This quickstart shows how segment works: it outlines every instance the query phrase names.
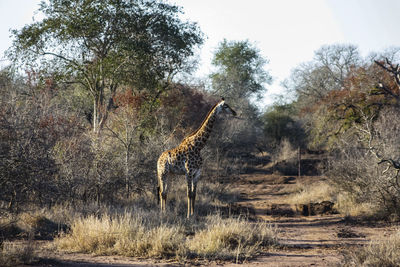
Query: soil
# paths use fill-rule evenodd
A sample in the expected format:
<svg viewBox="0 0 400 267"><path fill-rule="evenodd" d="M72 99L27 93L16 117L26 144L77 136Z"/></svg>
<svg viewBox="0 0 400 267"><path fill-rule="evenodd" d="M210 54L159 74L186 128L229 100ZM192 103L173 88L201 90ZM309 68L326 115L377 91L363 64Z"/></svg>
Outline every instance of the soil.
<svg viewBox="0 0 400 267"><path fill-rule="evenodd" d="M324 178L320 176L304 176L298 177L272 174L270 168L260 167L249 174L245 174L235 183L240 193L240 200L232 205L232 209L246 211L250 218L258 220L264 220L275 225L279 230L279 236L280 245L263 253L256 258L244 263L244 266L340 266L343 259L343 252L367 244L373 240L379 240L387 238L398 226L394 225L349 221L343 215L337 214L334 210L324 207L319 214L308 213L309 216L304 216L304 206L285 204L285 196L294 190L298 183L306 184L310 186ZM42 251L44 258L49 258L53 260L43 260L35 265L28 266L137 266L181 266L179 263L153 260L146 260L115 256L95 256L77 253L62 253L51 249L51 241L35 241ZM207 263L208 266L237 266L233 263L219 262ZM195 265L201 265L205 263L191 263ZM330 208L332 204L326 203Z"/></svg>

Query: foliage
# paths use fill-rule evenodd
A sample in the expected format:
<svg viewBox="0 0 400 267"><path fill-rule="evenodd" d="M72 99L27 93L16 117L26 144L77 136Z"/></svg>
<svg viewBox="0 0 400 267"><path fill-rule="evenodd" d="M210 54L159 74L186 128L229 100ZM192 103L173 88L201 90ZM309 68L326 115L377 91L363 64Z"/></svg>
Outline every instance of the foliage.
<svg viewBox="0 0 400 267"><path fill-rule="evenodd" d="M278 104L271 107L263 114L261 118L263 125L263 129L266 139L267 146L270 148L275 148L285 139L289 141L295 145L302 145L305 138L305 134L299 121L295 116L295 108L293 104L284 104L280 105Z"/></svg>
<svg viewBox="0 0 400 267"><path fill-rule="evenodd" d="M108 111L114 108L113 98L120 87L129 84L139 91L143 90L152 93L153 100L166 90L174 74L184 68L187 58L193 54L193 47L202 43L202 38L198 28L195 24L181 21L178 16L180 11L179 7L158 1L126 1L120 0L96 1L92 0L70 1L53 0L48 2L42 2L39 10L44 14L44 20L24 26L21 30L13 30L14 40L13 47L9 51L9 56L16 62L21 61L23 65L31 66L36 63L38 68L44 68L47 72L56 73L54 76L60 81L79 84L91 95L93 105L92 116L93 130L98 131L106 120Z"/></svg>
<svg viewBox="0 0 400 267"><path fill-rule="evenodd" d="M245 41L231 41L223 40L215 52L212 64L216 67L216 71L210 75L213 94L225 97L234 110L239 114L237 118L222 123L216 126L215 134L217 137L210 140L211 145L208 149L212 158L211 163L216 163L217 171L217 175L221 174L230 175L233 173L240 173L241 167L248 156L262 141L262 131L257 108L252 101L260 98L266 90L265 85L270 83L272 79L268 72L264 70L264 66L268 61L263 58L259 50L247 40Z"/></svg>
<svg viewBox="0 0 400 267"><path fill-rule="evenodd" d="M260 97L265 91L264 85L271 82L271 77L263 68L267 61L261 55L258 49L253 46L249 41L235 41L229 42L225 39L219 46L214 56L212 63L214 65L218 68L217 72L211 74L212 86L216 94L223 96L231 100L231 103L240 103L240 100L244 99L248 99L252 96Z"/></svg>
<svg viewBox="0 0 400 267"><path fill-rule="evenodd" d="M328 175L336 186L342 190L349 193L357 203L371 203L375 206L375 210L379 211L379 215L385 218L395 218L400 216L398 212L400 205L400 194L398 162L400 157L398 150L400 145L397 137L400 131L398 124L398 114L399 110L397 106L396 108L385 108L374 122L367 123L353 132L341 137L341 145L330 162L330 169Z"/></svg>
<svg viewBox="0 0 400 267"><path fill-rule="evenodd" d="M294 70L290 79L285 84L297 94L297 99L293 104L296 108L293 113L298 115L308 135L309 147L320 150L322 149L330 151L327 175L331 180L350 202L363 206L368 206L371 210L367 213L371 214L379 210L384 218L398 217L399 198L398 175L399 166L398 161L397 121L399 99L399 70L398 65L392 63L390 59L396 57L397 50L393 50L390 57L383 58L377 55L371 57L374 61L365 60L361 58L356 47L349 45L334 45L323 47L315 52L314 60L300 66Z"/></svg>

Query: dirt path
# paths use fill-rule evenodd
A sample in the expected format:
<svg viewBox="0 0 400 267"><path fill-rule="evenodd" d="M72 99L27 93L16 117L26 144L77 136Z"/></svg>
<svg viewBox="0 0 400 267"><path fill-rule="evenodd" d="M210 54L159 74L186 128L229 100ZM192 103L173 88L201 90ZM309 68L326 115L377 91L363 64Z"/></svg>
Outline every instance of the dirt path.
<svg viewBox="0 0 400 267"><path fill-rule="evenodd" d="M368 244L372 240L384 239L397 227L384 225L363 225L347 222L342 215L337 214L310 216L302 216L294 205L287 204L284 197L295 189L298 183L307 184L311 187L313 183L320 181L322 177L312 176L305 176L300 178L287 176L279 176L268 174L256 173L242 176L239 188L242 197L238 204L249 208L257 218L262 219L276 225L280 231L279 238L282 247L267 253L251 263L251 265L280 266L339 266L344 257L342 251L350 249L356 246Z"/></svg>

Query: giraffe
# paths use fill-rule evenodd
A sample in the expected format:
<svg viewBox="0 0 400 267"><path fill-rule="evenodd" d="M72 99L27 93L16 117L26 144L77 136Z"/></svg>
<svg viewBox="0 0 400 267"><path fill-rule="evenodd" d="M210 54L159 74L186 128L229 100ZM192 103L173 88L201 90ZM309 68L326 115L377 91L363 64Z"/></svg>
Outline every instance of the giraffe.
<svg viewBox="0 0 400 267"><path fill-rule="evenodd" d="M172 174L185 175L187 183L187 218L190 218L194 213L197 183L201 174L202 159L200 153L201 150L205 145L209 137L216 119L221 112L231 114L236 117L236 112L226 104L223 97L220 101L213 106L199 128L194 132L185 138L183 140L177 147L163 152L158 159L157 166L159 197L161 204L161 212L165 211L167 193L169 185L169 176Z"/></svg>

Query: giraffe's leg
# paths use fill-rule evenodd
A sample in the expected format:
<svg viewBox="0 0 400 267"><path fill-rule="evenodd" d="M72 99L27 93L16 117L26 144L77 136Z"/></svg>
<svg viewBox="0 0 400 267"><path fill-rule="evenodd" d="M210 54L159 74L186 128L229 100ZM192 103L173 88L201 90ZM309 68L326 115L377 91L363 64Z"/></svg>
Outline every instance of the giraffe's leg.
<svg viewBox="0 0 400 267"><path fill-rule="evenodd" d="M163 175L160 180L159 189L160 206L161 212L164 212L166 208L167 189L167 175Z"/></svg>
<svg viewBox="0 0 400 267"><path fill-rule="evenodd" d="M162 212L165 211L166 205L166 194L165 190L163 193L160 189L160 207Z"/></svg>
<svg viewBox="0 0 400 267"><path fill-rule="evenodd" d="M191 214L192 200L191 185L190 181L187 181L187 218L189 219Z"/></svg>
<svg viewBox="0 0 400 267"><path fill-rule="evenodd" d="M166 207L167 192L166 191L162 191L164 192L160 193L161 203L161 212L165 212L166 208Z"/></svg>
<svg viewBox="0 0 400 267"><path fill-rule="evenodd" d="M196 195L197 183L199 179L201 172L199 168L194 174L194 176L191 180L191 205L190 209L191 211L191 215L194 215L195 211L195 203Z"/></svg>
<svg viewBox="0 0 400 267"><path fill-rule="evenodd" d="M196 192L197 185L194 181L192 185L191 200L191 215L194 215L195 208L194 208L195 206Z"/></svg>

